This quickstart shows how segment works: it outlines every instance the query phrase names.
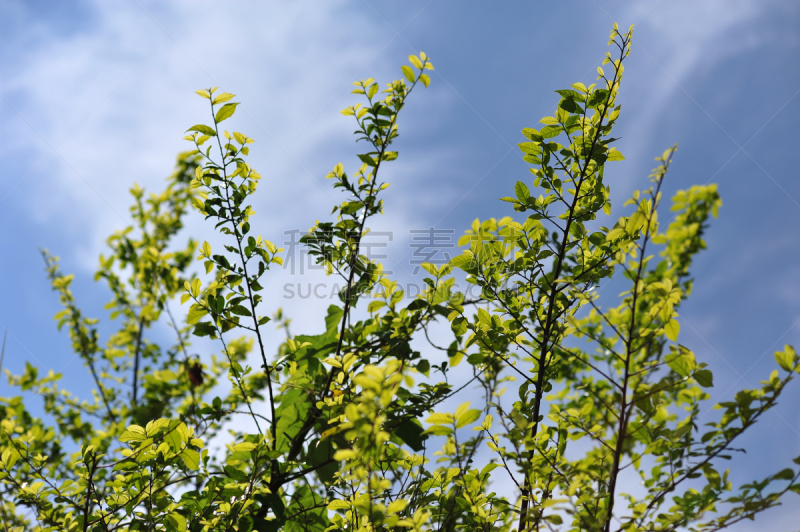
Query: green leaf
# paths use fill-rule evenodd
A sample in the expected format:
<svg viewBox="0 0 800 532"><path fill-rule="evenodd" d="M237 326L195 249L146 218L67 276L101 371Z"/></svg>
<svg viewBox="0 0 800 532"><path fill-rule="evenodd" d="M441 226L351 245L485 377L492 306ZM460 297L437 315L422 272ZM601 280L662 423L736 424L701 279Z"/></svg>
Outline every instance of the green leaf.
<svg viewBox="0 0 800 532"><path fill-rule="evenodd" d="M199 132L205 135L216 136L216 131L212 128L208 126L201 124L197 124L188 129L187 131L194 131Z"/></svg>
<svg viewBox="0 0 800 532"><path fill-rule="evenodd" d="M374 301L370 302L367 309L369 313L372 313L378 310L386 305L387 304L383 301Z"/></svg>
<svg viewBox="0 0 800 532"><path fill-rule="evenodd" d="M498 464L493 462L489 462L491 463L486 464L481 471L481 475L485 475L491 472L501 466Z"/></svg>
<svg viewBox="0 0 800 532"><path fill-rule="evenodd" d="M541 129L540 133L543 138L553 138L559 136L563 132L562 128L559 126L550 125L552 126L547 126Z"/></svg>
<svg viewBox="0 0 800 532"><path fill-rule="evenodd" d="M200 337L207 336L215 337L217 331L214 325L208 322L201 322L196 324L193 330L193 334Z"/></svg>
<svg viewBox="0 0 800 532"><path fill-rule="evenodd" d="M474 422L480 417L481 411L477 409L471 409L458 416L456 420L456 427L461 428Z"/></svg>
<svg viewBox="0 0 800 532"><path fill-rule="evenodd" d="M371 167L375 167L376 166L376 162L373 158L366 154L357 154L360 160L366 164Z"/></svg>
<svg viewBox="0 0 800 532"><path fill-rule="evenodd" d="M119 441L123 442L136 441L144 441L147 437L145 431L145 429L140 426L136 425L132 425L127 428L119 438Z"/></svg>
<svg viewBox="0 0 800 532"><path fill-rule="evenodd" d="M200 279L194 279L189 287L191 296L196 298L199 297L200 292L202 284ZM210 256L210 251L209 253ZM210 246L209 249L210 250Z"/></svg>
<svg viewBox="0 0 800 532"><path fill-rule="evenodd" d="M14 447L9 447L4 450L0 456L0 459L4 465L6 469L10 469L21 457L20 452Z"/></svg>
<svg viewBox="0 0 800 532"><path fill-rule="evenodd" d="M200 460L200 456L198 452L194 450L189 448L185 448L179 455L183 462L186 467L192 470L196 470L199 468Z"/></svg>
<svg viewBox="0 0 800 532"><path fill-rule="evenodd" d="M448 436L453 434L453 429L445 425L435 425L425 430L426 434L431 434L435 436Z"/></svg>
<svg viewBox="0 0 800 532"><path fill-rule="evenodd" d="M527 186L522 181L518 181L515 185L515 192L518 198L522 203L526 203L530 197L530 192Z"/></svg>
<svg viewBox="0 0 800 532"><path fill-rule="evenodd" d="M434 413L430 415L426 421L431 424L437 425L444 424L453 424L453 415L450 413Z"/></svg>
<svg viewBox="0 0 800 532"><path fill-rule="evenodd" d="M276 424L276 431L278 435L276 450L284 452L288 451L291 445L293 439L299 432L306 421L311 405L308 399L308 395L304 389L292 389L284 393L279 406L276 410L276 416L278 421ZM297 386L304 385L308 382L308 377L298 371L289 382Z"/></svg>
<svg viewBox="0 0 800 532"><path fill-rule="evenodd" d="M673 441L681 438L687 434L691 432L692 428L693 428L691 424L686 424L673 431L672 435Z"/></svg>
<svg viewBox="0 0 800 532"><path fill-rule="evenodd" d="M617 161L624 160L625 158L619 151L612 147L613 148L610 148L607 154L607 161Z"/></svg>
<svg viewBox="0 0 800 532"><path fill-rule="evenodd" d="M582 100L583 98L582 94L574 90L568 89L563 89L554 91L564 98L578 100Z"/></svg>
<svg viewBox="0 0 800 532"><path fill-rule="evenodd" d="M229 310L231 313L236 315L248 317L252 316L251 312L245 307L241 305L235 305L237 306L230 307Z"/></svg>
<svg viewBox="0 0 800 532"><path fill-rule="evenodd" d="M394 429L393 434L395 435L412 449L416 452L422 451L424 447L423 442L428 437L424 433L424 428L412 420L407 420Z"/></svg>
<svg viewBox="0 0 800 532"><path fill-rule="evenodd" d="M559 105L560 108L570 113L581 113L582 109L577 105L574 99L570 98L562 99Z"/></svg>
<svg viewBox="0 0 800 532"><path fill-rule="evenodd" d="M332 442L330 438L326 438L313 444L309 447L309 460L312 466L318 467L316 473L322 481L328 484L334 480L334 476L339 467L339 462L331 461L335 452Z"/></svg>
<svg viewBox="0 0 800 532"><path fill-rule="evenodd" d="M215 117L216 123L220 123L233 115L239 103L228 103L223 106L217 113Z"/></svg>
<svg viewBox="0 0 800 532"><path fill-rule="evenodd" d="M538 130L531 128L524 128L522 131L523 135L531 141L539 143L544 139Z"/></svg>
<svg viewBox="0 0 800 532"><path fill-rule="evenodd" d="M401 68L403 73L405 77L410 83L414 83L415 79L414 73L413 69L409 66L404 64Z"/></svg>
<svg viewBox="0 0 800 532"><path fill-rule="evenodd" d="M408 500L404 499L398 499L393 502L388 506L386 510L387 514L396 514L403 511L408 505Z"/></svg>
<svg viewBox="0 0 800 532"><path fill-rule="evenodd" d="M379 89L379 87L377 83L373 83L369 88L367 92L367 97L370 99L374 97L377 93Z"/></svg>
<svg viewBox="0 0 800 532"><path fill-rule="evenodd" d="M164 436L164 441L166 441L173 452L177 452L181 450L182 442L181 437L177 430L172 430L167 432Z"/></svg>
<svg viewBox="0 0 800 532"><path fill-rule="evenodd" d="M253 514L253 531L264 532L277 532L284 530L284 526L286 522L285 507L281 494L275 493L266 494L262 493L258 493L252 497L261 505L259 510ZM270 512L273 514L271 520L266 518ZM240 526L239 530L244 530Z"/></svg>
<svg viewBox="0 0 800 532"><path fill-rule="evenodd" d="M676 348L675 346L671 346L673 352L665 357L667 364L670 368L681 376L685 377L690 375L692 371L696 368L696 361L693 353L685 347L680 345Z"/></svg>
<svg viewBox="0 0 800 532"><path fill-rule="evenodd" d="M673 341L677 341L678 336L680 332L680 324L676 320L672 319L664 326L666 336Z"/></svg>
<svg viewBox="0 0 800 532"><path fill-rule="evenodd" d="M477 308L478 314L478 318L479 322L489 327L493 326L492 325L491 314L485 309L481 307Z"/></svg>
<svg viewBox="0 0 800 532"><path fill-rule="evenodd" d="M787 345L784 351L775 352L775 358L780 367L786 371L792 371L794 363L795 355L794 349Z"/></svg>
<svg viewBox="0 0 800 532"><path fill-rule="evenodd" d="M146 424L145 431L148 437L153 437L157 435L161 430L168 427L170 423L170 420L165 418L158 418L160 419L152 420Z"/></svg>
<svg viewBox="0 0 800 532"><path fill-rule="evenodd" d="M176 512L173 512L169 514L168 513L167 518L173 525L178 532L185 532L187 529L187 523L186 518L182 515Z"/></svg>
<svg viewBox="0 0 800 532"><path fill-rule="evenodd" d="M333 500L328 504L327 509L332 510L345 510L349 509L351 505L347 502L342 500Z"/></svg>
<svg viewBox="0 0 800 532"><path fill-rule="evenodd" d="M541 154L542 150L541 145L537 142L527 142L518 144L519 147L522 152L528 154L532 154L536 155Z"/></svg>
<svg viewBox="0 0 800 532"><path fill-rule="evenodd" d="M182 442L188 442L191 435L191 433L185 423L181 422L177 420L173 420L171 424L172 427L175 431L180 437Z"/></svg>
<svg viewBox="0 0 800 532"><path fill-rule="evenodd" d="M136 462L131 460L132 461L124 461L116 463L112 469L114 471L122 471L139 469L140 466Z"/></svg>
<svg viewBox="0 0 800 532"><path fill-rule="evenodd" d="M208 314L208 310L200 304L193 304L187 316L187 324L192 325L196 323L204 316Z"/></svg>
<svg viewBox="0 0 800 532"><path fill-rule="evenodd" d="M335 330L338 326L344 313L342 308L335 305L331 305L328 307L327 314L325 320L326 330Z"/></svg>
<svg viewBox="0 0 800 532"><path fill-rule="evenodd" d="M608 96L609 92L604 89L597 89L591 93L588 104L588 108L592 108L596 107L605 101Z"/></svg>
<svg viewBox="0 0 800 532"><path fill-rule="evenodd" d="M701 369L694 372L693 377L702 387L708 388L713 387L713 375L711 371L706 369Z"/></svg>
<svg viewBox="0 0 800 532"><path fill-rule="evenodd" d="M226 102L230 100L235 97L235 95L230 93L222 93L213 98L212 103L216 105L217 104Z"/></svg>
<svg viewBox="0 0 800 532"><path fill-rule="evenodd" d="M454 257L450 260L449 265L455 268L465 269L471 267L475 261L475 258L471 255L466 254L462 254Z"/></svg>

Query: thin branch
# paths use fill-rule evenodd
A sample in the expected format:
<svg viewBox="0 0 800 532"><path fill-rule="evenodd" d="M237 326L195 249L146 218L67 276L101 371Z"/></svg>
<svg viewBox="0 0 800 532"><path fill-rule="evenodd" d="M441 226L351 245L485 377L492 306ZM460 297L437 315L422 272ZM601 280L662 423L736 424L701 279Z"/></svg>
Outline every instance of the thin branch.
<svg viewBox="0 0 800 532"><path fill-rule="evenodd" d="M142 340L144 320L142 315L139 320L137 337L134 352L133 384L132 397L132 405L134 409L137 405L138 378L140 358L140 352Z"/></svg>

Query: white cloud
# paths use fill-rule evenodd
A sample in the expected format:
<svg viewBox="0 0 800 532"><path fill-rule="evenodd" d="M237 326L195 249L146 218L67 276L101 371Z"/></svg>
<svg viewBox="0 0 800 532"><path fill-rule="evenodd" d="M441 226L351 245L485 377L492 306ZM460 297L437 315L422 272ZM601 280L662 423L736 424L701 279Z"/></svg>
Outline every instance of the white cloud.
<svg viewBox="0 0 800 532"><path fill-rule="evenodd" d="M17 143L35 145L39 155L27 162L30 168L56 145L57 153L29 179L52 179L52 194L36 199L31 215L39 224L66 223L82 227L83 265L94 269L95 258L111 228L122 227L129 203L128 188L135 182L151 189L161 187L163 177L171 171L176 153L189 147L181 138L186 127L207 119L205 101L191 94L197 88L218 84L244 102L236 116L224 125L243 130L258 141L253 148L253 164L265 177L256 207L267 227L308 227L313 220L308 213L326 213L337 196L322 177L346 153L352 153L352 126L337 111L352 101L349 92L351 80L372 76L385 81L398 75L397 58L380 55L394 35L371 23L367 12L339 2L323 2L311 9L295 3L251 3L224 6L208 2L168 3L117 4L96 1L91 8L96 21L83 31L64 36L37 25L35 43L11 69L1 90L36 132L17 125ZM5 201L31 201L24 184ZM180 22L170 39L161 28L171 31Z"/></svg>
<svg viewBox="0 0 800 532"><path fill-rule="evenodd" d="M353 78L372 76L384 81L397 77L397 64L408 52L394 56L393 33L376 21L366 6L341 2L295 3L214 3L174 2L109 3L98 0L89 5L92 21L68 32L26 15L20 4L11 4L26 28L16 36L20 56L7 62L0 90L45 141L6 108L1 156L5 159L24 152L27 169L33 168L54 146L66 138L57 155L52 154L6 202L28 201L34 223L67 225L77 237L60 251L77 246L83 266L92 271L103 240L113 229L122 227L129 200L126 190L135 182L156 190L170 172L177 152L188 148L180 139L186 127L206 119L205 101L191 94L195 89L215 84L238 95L243 103L230 125L255 138L252 163L265 176L257 197L255 227L280 246L284 229L306 229L318 217L324 217L339 197L322 178L341 159L351 172L355 163L352 141L352 125L337 112L350 101L348 86ZM652 136L688 82L729 58L773 38L751 22L776 5L744 0L717 2L659 2L638 27L634 39L635 68L630 68L623 91L625 111L636 94L648 95L636 113L625 113L619 128L625 132L629 168L650 167ZM463 169L464 146L438 144L409 158L401 148L401 157L390 169L387 216L377 221L375 228L405 233L394 247L407 249L407 228L420 228L418 220L439 202L448 206L460 197L456 174L473 184L487 168ZM310 305L303 299L282 300L283 284L295 280L285 270L270 277L264 313L281 304L295 321L294 332L319 331L328 303ZM457 97L436 81L427 93L414 95L414 114L430 119L449 107ZM220 245L212 230L195 217L185 232ZM619 22L639 20L655 2L629 4ZM49 194L34 199L28 192L34 179L49 184ZM400 140L413 137L427 126L421 121L411 121ZM718 319L710 317L698 326L703 332L717 326ZM274 347L282 335L272 330L265 342ZM418 194L422 185L429 191L436 184L440 196ZM749 259L737 264L749 271L755 266ZM320 277L303 277L302 282L322 282ZM743 275L736 266L727 275ZM170 39L163 34L179 25Z"/></svg>
<svg viewBox="0 0 800 532"><path fill-rule="evenodd" d="M351 81L371 76L384 83L399 76L399 64L406 56L390 53L395 33L369 19L371 11L340 2L323 2L313 7L275 2L220 5L210 2L135 3L121 4L97 1L89 6L92 22L68 33L21 10L15 15L25 23L23 56L9 63L0 93L19 111L1 126L10 142L2 153L3 158L27 154L21 165L25 170L7 181L16 183L57 147L0 206L23 205L32 223L45 227L59 226L75 237L50 251L70 257L88 273L94 271L106 237L128 224L129 189L135 182L153 191L163 189L163 180L172 170L177 153L190 148L182 138L187 126L208 121L207 101L193 94L196 89L217 84L243 102L234 118L224 124L256 139L250 161L264 175L255 198L253 225L266 238L282 246L285 229L307 229L343 198L323 176L341 160L351 174L357 167L351 122L338 112L353 101ZM395 206L374 226L400 234L414 225L420 182L436 174L437 163L454 166L455 155L417 149L423 159L407 160L404 153L391 170ZM286 282L333 282L332 278L294 277L282 269L267 275L263 313L269 314L281 305L294 321L294 332L318 331L330 302L283 298ZM223 240L197 215L188 217L184 236L208 241L219 250ZM448 109L450 93L434 87L412 97L422 110ZM266 344L277 346L282 333L269 331ZM400 126L420 130L407 116ZM174 305L179 316L188 309ZM0 198L11 189L0 189ZM250 363L258 366L255 353Z"/></svg>
<svg viewBox="0 0 800 532"><path fill-rule="evenodd" d="M616 189L615 198L626 197L632 187L641 180L642 168L649 169L653 158L659 155L669 144L654 150L652 146L656 136L665 129L673 133L672 143L681 140L686 127L686 117L682 115L678 131L670 121L677 103L699 98L690 89L696 78L703 79L730 58L739 56L772 40L785 38L785 34L771 35L763 31L764 24L756 22L775 11L776 3L753 0L737 0L733 2L717 0L708 2L683 2L649 1L626 5L621 14L611 13L620 23L621 30L635 22L632 53L622 90L624 119L615 133L624 135L619 145L630 162L622 172L624 183ZM692 104L694 122L704 124L722 119L720 109ZM714 88L718 99L725 97L727 87ZM723 139L728 133L719 129L718 134Z"/></svg>

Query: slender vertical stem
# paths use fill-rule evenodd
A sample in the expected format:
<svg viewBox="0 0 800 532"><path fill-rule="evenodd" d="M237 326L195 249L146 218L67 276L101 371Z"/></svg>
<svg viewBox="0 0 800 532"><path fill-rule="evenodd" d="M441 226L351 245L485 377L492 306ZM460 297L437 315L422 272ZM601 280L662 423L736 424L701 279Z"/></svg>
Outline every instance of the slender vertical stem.
<svg viewBox="0 0 800 532"><path fill-rule="evenodd" d="M615 68L613 79L591 143L587 152L584 156L584 163L582 167L575 188L575 192L568 213L566 224L562 233L562 239L559 245L553 276L553 280L547 300L547 312L539 345L540 350L533 409L533 424L530 435L531 439L535 438L538 432L546 373L548 366L548 352L552 350L557 340L553 337L555 322L554 314L556 303L556 298L560 290L559 285L556 281L561 275L569 241L571 225L576 221L575 211L581 194L581 188L588 174L589 164L599 140L603 135L603 120L609 110L614 93L614 87L618 81L620 72L619 68ZM524 532L528 518L529 500L531 496L530 474L525 474L518 526L518 532ZM621 49L620 64L624 56L627 43L624 39ZM528 461L532 461L534 454L532 449L529 454Z"/></svg>
<svg viewBox="0 0 800 532"><path fill-rule="evenodd" d="M9 528L5 509L5 504L3 500L0 500L0 513L2 514L2 518L5 532L9 532ZM0 361L2 360L2 356L0 356ZM5 344L5 339L4 341L4 346Z"/></svg>
<svg viewBox="0 0 800 532"><path fill-rule="evenodd" d="M101 399L107 410L109 417L112 422L116 422L116 418L111 408L102 383L97 373L92 356L95 352L90 350L89 345L90 341L86 334L81 328L81 313L75 306L74 299L67 289L58 288L54 286L54 290L59 291L61 301L63 306L70 311L70 317L71 321L70 326L72 332L73 342L76 343L82 357L86 361L99 392ZM40 250L48 272L48 276L51 282L63 278L57 266L56 261L52 259L46 250Z"/></svg>
<svg viewBox="0 0 800 532"><path fill-rule="evenodd" d="M351 305L351 292L355 274L355 263L357 262L360 249L361 238L364 230L365 224L367 218L366 213L367 205L365 201L364 208L364 215L360 221L359 228L354 240L355 240L348 266L349 272L345 302L337 345L334 357L340 356L343 343L344 335L348 322L349 312ZM370 198L374 195L374 188L377 183L378 174L386 149L391 141L391 136L397 121L397 117L404 104L406 99L418 82L416 80L404 94L402 102L398 107L387 129L387 136L381 142L376 164L373 173L373 177L367 197ZM322 395L325 395L332 382L334 371L332 370L329 374L326 384L322 391Z"/></svg>
<svg viewBox="0 0 800 532"><path fill-rule="evenodd" d="M141 345L143 332L144 318L141 316L138 324L137 340L136 341L134 353L134 360L132 394L132 405L135 409L137 405L138 379L140 360Z"/></svg>
<svg viewBox="0 0 800 532"><path fill-rule="evenodd" d="M227 345L222 335L222 331L218 329L218 333L226 355L229 361L234 378L251 415L256 425L259 434L263 434L249 399L246 394L238 371L233 366L234 362L230 356ZM271 420L271 424L275 422Z"/></svg>
<svg viewBox="0 0 800 532"><path fill-rule="evenodd" d="M83 513L83 531L86 532L89 526L89 513L91 506L91 498L93 490L93 476L97 467L97 460L92 454L92 464L90 468L87 483L86 498Z"/></svg>
<svg viewBox="0 0 800 532"><path fill-rule="evenodd" d="M609 484L609 501L607 507L605 521L605 531L609 532L613 515L615 493L620 466L631 406L627 400L628 386L631 375L630 368L630 362L634 352L633 343L635 338L636 316L639 295L644 289L639 286L641 281L646 257L646 250L651 234L652 222L658 206L657 201L663 181L663 174L656 184L655 191L652 195L653 203L645 230L636 275L633 281L634 285L631 302L631 317L628 329L628 337L626 341L626 354L622 387L620 401L620 411L617 434L617 441L613 455L613 460ZM666 169L671 161L671 156L664 164Z"/></svg>
<svg viewBox="0 0 800 532"><path fill-rule="evenodd" d="M168 315L172 327L175 331L178 338L180 347L184 357L185 364L187 364L187 370L190 363L191 363L181 331L173 314L172 313L167 300L164 305ZM190 386L190 391L192 399L192 404L189 413L196 414L197 401L197 395L194 386ZM195 419L195 426L199 428L199 422L196 416Z"/></svg>
<svg viewBox="0 0 800 532"><path fill-rule="evenodd" d="M231 202L229 190L231 183L227 175L227 165L224 152L219 135L218 123L213 112L213 100L209 99L214 119L214 126L221 159L221 167L223 174L226 205L231 216L230 221L237 244L238 255L242 263L242 267L249 305L252 316L260 352L267 381L271 415L270 432L272 440L272 447L274 451L277 445L276 422L276 413L271 369L268 363L258 321L256 310L256 304L253 296L251 284L247 269L246 260L241 243L242 238L236 221L230 208Z"/></svg>

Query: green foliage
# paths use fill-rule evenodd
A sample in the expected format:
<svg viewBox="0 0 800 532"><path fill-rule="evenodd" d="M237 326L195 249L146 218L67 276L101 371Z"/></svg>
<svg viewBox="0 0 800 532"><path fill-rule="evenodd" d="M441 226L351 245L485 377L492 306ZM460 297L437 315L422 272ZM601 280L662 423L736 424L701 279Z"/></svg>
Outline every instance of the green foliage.
<svg viewBox="0 0 800 532"><path fill-rule="evenodd" d="M659 157L648 188L633 193L624 216L611 220L610 189L604 180L606 163L623 160L610 134L620 114L618 95L633 32L619 33L615 26L610 39L616 55L607 54L596 84L561 90L554 116L542 118L542 129L525 128L520 146L533 178L515 183L514 196L504 198L519 215L475 222L459 242L464 252L442 267L426 264L428 289L406 305L404 292L361 249L370 219L383 212L383 165L397 158L398 117L415 87L430 85L428 56L410 56L401 78L384 88L370 78L354 84L363 101L341 111L357 124L356 136L366 147L351 178L340 163L326 176L349 198L334 207L335 220L318 222L302 240L318 263L344 281L339 304L330 306L319 333L293 336L281 311L273 316L287 336L279 346L266 346L262 335L267 322L262 280L284 251L260 235L252 234L250 200L261 177L247 162L252 138L219 128L238 108L233 95L212 89L196 91L209 102L211 123L192 126L187 137L195 149L179 156L177 169L160 195L132 188L134 225L112 236L95 279L106 281L113 297L107 307L119 328L100 346L97 320L84 317L55 258L44 252L47 272L64 308L55 318L67 331L96 384L92 402L73 396L60 386L60 374L41 375L30 365L9 383L43 398L46 418L32 416L20 396L0 398L0 505L4 530L316 531L409 529L414 530L717 530L776 505L786 491L800 492L799 469L792 467L735 489L722 465L740 435L772 407L800 367L797 353L789 346L775 355L778 367L759 388L738 391L734 401L719 403L720 418L701 427L699 414L714 376L680 340L679 306L691 291L690 265L721 202L714 185L692 187L673 196L673 221L661 224L662 187L676 148ZM212 223L225 241L217 251L208 243L173 244L190 205ZM437 365L410 343L435 322L449 323L453 337L444 362ZM188 355L191 334L218 342L220 355L204 361ZM147 331L162 320L175 332L172 345L153 344ZM595 289L614 277L628 287L612 304ZM625 494L618 483L625 468L639 475L644 489ZM479 289L480 297L469 301L454 289L457 274ZM441 403L468 388L480 392L451 412ZM465 363L473 376L465 382L450 383L448 370ZM178 294L188 313L184 324L175 320L169 305ZM242 415L251 419L256 432L226 431ZM516 487L517 499L492 491L510 482ZM353 310L364 295L372 299L360 320ZM204 265L204 277L189 273L194 255ZM251 352L261 366L248 366ZM477 456L486 447L489 460Z"/></svg>

